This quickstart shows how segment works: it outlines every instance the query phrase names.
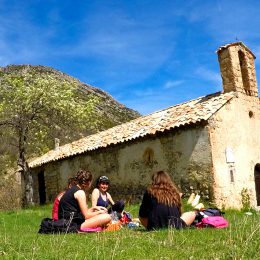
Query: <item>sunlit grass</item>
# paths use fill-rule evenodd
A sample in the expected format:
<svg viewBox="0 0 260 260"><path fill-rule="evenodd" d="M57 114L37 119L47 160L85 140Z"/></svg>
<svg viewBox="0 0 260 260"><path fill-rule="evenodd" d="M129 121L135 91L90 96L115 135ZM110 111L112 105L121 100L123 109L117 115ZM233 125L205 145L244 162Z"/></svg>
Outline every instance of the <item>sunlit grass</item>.
<svg viewBox="0 0 260 260"><path fill-rule="evenodd" d="M150 232L146 232L143 228L133 229L124 228L119 231L103 233L73 234L47 235L37 234L41 219L45 217L50 217L51 207L48 206L41 207L0 213L0 256L6 259L126 259L232 259L260 259L259 241L260 241L260 214L253 211L253 215L249 216L242 212L232 211L227 211L225 215L230 224L228 228L219 230L217 229L197 229L193 228L182 230L170 229ZM126 208L135 217L137 217L138 205L131 205Z"/></svg>

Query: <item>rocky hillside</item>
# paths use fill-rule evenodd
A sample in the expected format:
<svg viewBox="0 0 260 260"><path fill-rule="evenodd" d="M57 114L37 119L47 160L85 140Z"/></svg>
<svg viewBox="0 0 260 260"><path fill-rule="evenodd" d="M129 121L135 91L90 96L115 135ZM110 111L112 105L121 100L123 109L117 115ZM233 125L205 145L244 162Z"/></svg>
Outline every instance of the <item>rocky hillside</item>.
<svg viewBox="0 0 260 260"><path fill-rule="evenodd" d="M51 82L56 82L58 84L65 81L67 83L76 85L79 92L77 94L79 98L86 101L93 98L97 101L92 114L90 122L95 122L93 128L87 124L86 125L85 129L78 129L72 125L68 125L62 122L58 125L46 125L49 130L47 136L42 143L41 140L33 139L28 143L27 150L27 158L34 157L54 148L54 141L56 137L60 139L60 144L62 145L85 136L114 126L131 120L140 116L138 112L128 108L114 99L111 95L102 90L84 83L68 75L50 67L43 66L21 65L11 65L6 67L0 67L0 79L7 74L16 77L29 75L37 79L41 78L46 80L50 79L50 84L49 88L51 88ZM16 133L10 132L8 128L0 127L0 177L11 169L17 168L18 140Z"/></svg>
<svg viewBox="0 0 260 260"><path fill-rule="evenodd" d="M88 84L80 82L79 80L62 72L47 66L20 65L10 65L5 67L0 67L0 77L4 73L19 75L18 74L34 73L36 77L45 77L49 75L53 77L58 80L64 80L78 85L78 89L82 94L84 96L94 95L92 96L97 97L99 101L95 109L96 111L96 116L99 118L98 129L100 131L131 120L140 116L138 112L128 108L114 99L111 95L100 89L92 86Z"/></svg>

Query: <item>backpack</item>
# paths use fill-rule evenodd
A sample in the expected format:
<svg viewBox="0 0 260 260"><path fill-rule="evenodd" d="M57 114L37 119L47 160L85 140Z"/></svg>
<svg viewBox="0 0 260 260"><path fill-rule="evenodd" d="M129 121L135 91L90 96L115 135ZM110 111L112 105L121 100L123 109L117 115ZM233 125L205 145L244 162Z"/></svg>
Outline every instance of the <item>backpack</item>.
<svg viewBox="0 0 260 260"><path fill-rule="evenodd" d="M201 222L204 217L213 216L221 216L226 213L224 211L223 213L220 209L216 208L209 208L205 209L201 211L196 212L196 216L195 221L196 223Z"/></svg>
<svg viewBox="0 0 260 260"><path fill-rule="evenodd" d="M219 209L217 208L208 208L201 211L203 212L203 213L208 216L223 216L221 215L226 214Z"/></svg>
<svg viewBox="0 0 260 260"><path fill-rule="evenodd" d="M216 228L223 228L228 227L228 222L224 217L220 216L207 216L209 217L204 217L201 221L196 224L196 227L201 228L209 227Z"/></svg>
<svg viewBox="0 0 260 260"><path fill-rule="evenodd" d="M120 200L116 202L114 203L116 204L112 205L112 211L115 211L119 213L122 213L124 209L125 203L124 205L124 201Z"/></svg>
<svg viewBox="0 0 260 260"><path fill-rule="evenodd" d="M43 234L65 233L74 233L78 232L78 227L76 223L72 222L70 221L72 220L61 219L55 220L48 218L44 218L41 222L39 231L38 232L38 233Z"/></svg>

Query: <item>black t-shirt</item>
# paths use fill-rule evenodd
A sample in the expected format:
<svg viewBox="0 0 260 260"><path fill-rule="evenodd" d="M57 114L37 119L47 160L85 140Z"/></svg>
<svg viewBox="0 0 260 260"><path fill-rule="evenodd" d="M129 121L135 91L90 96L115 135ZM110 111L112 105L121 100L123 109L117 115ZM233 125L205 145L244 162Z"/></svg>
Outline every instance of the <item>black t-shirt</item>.
<svg viewBox="0 0 260 260"><path fill-rule="evenodd" d="M75 198L74 195L80 189L77 185L73 186L66 191L60 200L58 212L58 215L59 219L63 219L61 218L68 219L72 219L72 221L78 223L76 224L80 224L84 222L85 221L84 217L81 212L78 202Z"/></svg>
<svg viewBox="0 0 260 260"><path fill-rule="evenodd" d="M179 209L175 206L169 206L162 203L158 203L157 199L153 197L146 191L143 197L142 203L139 210L139 216L143 218L147 218L148 220L148 224L147 229L150 230L155 229L166 228L170 226L178 229L186 226L185 222L180 218L180 213Z"/></svg>

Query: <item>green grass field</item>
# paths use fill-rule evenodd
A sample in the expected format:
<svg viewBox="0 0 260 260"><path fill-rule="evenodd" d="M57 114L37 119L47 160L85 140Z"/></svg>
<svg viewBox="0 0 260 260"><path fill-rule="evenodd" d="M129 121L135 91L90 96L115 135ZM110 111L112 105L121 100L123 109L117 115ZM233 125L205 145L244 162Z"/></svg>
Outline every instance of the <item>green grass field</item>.
<svg viewBox="0 0 260 260"><path fill-rule="evenodd" d="M215 259L260 259L260 214L255 212L249 216L242 212L232 211L226 211L225 217L227 218L230 224L228 228L222 229L199 229L191 228L183 230L175 230L173 229L149 232L146 231L142 228L132 229L124 228L119 231L103 233L43 235L37 233L41 219L45 217L50 217L51 205L46 206L9 212L0 212L0 258L7 259ZM137 217L138 205L125 208L135 217Z"/></svg>

